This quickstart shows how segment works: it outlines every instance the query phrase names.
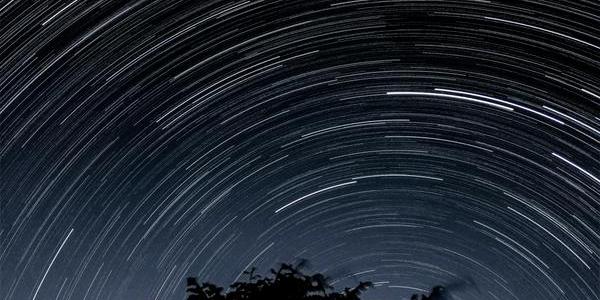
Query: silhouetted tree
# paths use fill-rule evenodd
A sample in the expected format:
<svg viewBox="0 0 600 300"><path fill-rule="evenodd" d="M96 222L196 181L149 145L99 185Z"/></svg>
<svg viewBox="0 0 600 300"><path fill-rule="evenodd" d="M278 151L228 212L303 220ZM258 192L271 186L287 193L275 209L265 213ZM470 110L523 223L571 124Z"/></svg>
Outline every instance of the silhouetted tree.
<svg viewBox="0 0 600 300"><path fill-rule="evenodd" d="M341 292L337 292L333 291L333 287L328 284L328 278L319 273L312 275L304 274L300 269L308 263L304 260L295 266L288 264L281 264L278 270L271 269L272 276L268 277L262 277L254 273L256 269L253 268L243 273L249 276L248 282L240 281L236 282L230 285L230 289L227 293L223 294L223 288L217 286L211 283L205 282L200 285L197 283L196 279L191 277L187 279L187 285L186 294L187 300L268 300L272 299L281 300L360 300L360 294L373 285L369 282L360 282L355 288L346 288Z"/></svg>
<svg viewBox="0 0 600 300"><path fill-rule="evenodd" d="M411 297L411 300L453 300L452 294L457 292L467 290L471 290L481 294L481 292L479 288L473 279L467 276L467 277L462 278L444 285L445 286L438 285L433 287L429 296L421 295L420 297L416 294Z"/></svg>
<svg viewBox="0 0 600 300"><path fill-rule="evenodd" d="M327 277L319 273L312 275L305 274L300 270L309 263L305 260L301 260L296 266L289 264L281 264L279 269L270 269L271 276L262 276L255 274L256 268L242 272L250 277L248 281L239 281L232 284L228 292L223 293L223 288L211 283L205 282L200 286L194 277L187 278L186 300L193 300L360 300L361 293L373 286L371 282L360 282L355 288L346 288L339 292L335 292L329 283ZM436 285L428 296L415 294L409 299L414 300L452 300L445 287ZM465 281L447 285L453 288L464 286L471 283Z"/></svg>

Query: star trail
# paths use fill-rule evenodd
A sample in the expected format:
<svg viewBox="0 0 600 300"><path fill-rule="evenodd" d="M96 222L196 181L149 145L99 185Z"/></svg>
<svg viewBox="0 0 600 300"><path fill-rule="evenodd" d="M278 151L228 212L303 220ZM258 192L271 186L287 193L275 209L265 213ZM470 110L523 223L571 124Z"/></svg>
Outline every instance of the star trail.
<svg viewBox="0 0 600 300"><path fill-rule="evenodd" d="M365 300L407 299L412 293L428 291L432 286L467 280L475 284L452 292L454 299L600 299L600 3L593 1L394 1L390 0L314 1L220 1L177 0L169 1L48 1L0 0L0 299L184 299L186 277L193 276L225 285L243 277L242 270L255 265L261 273L280 263L306 257L315 271L327 274L338 289L365 280L373 281L376 287L365 294Z"/></svg>

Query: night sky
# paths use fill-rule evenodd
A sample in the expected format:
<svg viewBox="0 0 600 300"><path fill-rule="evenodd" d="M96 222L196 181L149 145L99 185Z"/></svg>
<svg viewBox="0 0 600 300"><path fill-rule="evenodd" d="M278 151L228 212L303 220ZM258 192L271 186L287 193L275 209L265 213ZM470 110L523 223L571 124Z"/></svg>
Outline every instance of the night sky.
<svg viewBox="0 0 600 300"><path fill-rule="evenodd" d="M240 278L242 270L255 265L262 274L279 263L306 257L311 263L310 271L328 274L338 289L369 279L377 286L365 294L366 300L399 300L437 284L470 283L452 291L455 299L600 299L600 4L595 1L330 1L220 1L210 0L150 1L49 1L1 0L0 5L0 299L183 299L187 275L226 285Z"/></svg>

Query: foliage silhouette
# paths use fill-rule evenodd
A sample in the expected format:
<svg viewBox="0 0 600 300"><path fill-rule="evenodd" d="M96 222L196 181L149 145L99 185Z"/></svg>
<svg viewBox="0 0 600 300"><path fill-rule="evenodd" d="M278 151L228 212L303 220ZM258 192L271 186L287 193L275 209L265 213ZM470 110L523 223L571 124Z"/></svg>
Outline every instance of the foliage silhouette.
<svg viewBox="0 0 600 300"><path fill-rule="evenodd" d="M301 269L307 262L303 260L295 266L288 264L281 264L278 270L270 269L271 276L262 276L255 274L256 267L242 273L248 276L248 282L240 281L233 283L224 294L224 288L208 282L203 282L200 286L194 277L187 278L186 300L192 300L360 300L360 294L373 286L371 282L360 282L355 288L345 288L340 292L336 292L328 282L328 278L322 274L318 273L313 275L304 274ZM415 294L409 299L414 300L449 300L445 287L435 286L429 296Z"/></svg>
<svg viewBox="0 0 600 300"><path fill-rule="evenodd" d="M429 296L423 295L420 296L416 294L412 295L411 300L450 300L449 296L446 291L446 289L442 286L435 286L432 290Z"/></svg>
<svg viewBox="0 0 600 300"><path fill-rule="evenodd" d="M319 273L312 275L304 274L300 269L307 261L303 261L295 266L288 264L281 264L278 270L271 269L272 276L264 277L255 274L255 268L243 272L250 277L247 282L239 281L232 284L227 292L223 293L224 289L211 283L205 282L199 285L194 277L187 278L187 300L267 300L271 299L284 300L360 300L361 293L372 286L371 282L360 282L355 288L346 288L341 292L335 292L332 286L328 284L328 278Z"/></svg>

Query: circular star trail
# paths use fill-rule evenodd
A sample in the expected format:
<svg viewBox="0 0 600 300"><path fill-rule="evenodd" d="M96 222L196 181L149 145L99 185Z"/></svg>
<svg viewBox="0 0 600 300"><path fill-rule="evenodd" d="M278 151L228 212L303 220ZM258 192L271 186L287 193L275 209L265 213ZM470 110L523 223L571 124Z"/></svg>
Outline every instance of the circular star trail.
<svg viewBox="0 0 600 300"><path fill-rule="evenodd" d="M243 270L256 265L261 273L281 262L309 258L314 272L325 272L338 288L371 279L377 287L365 294L365 299L399 299L437 284L473 283L451 291L456 299L600 299L600 5L593 1L251 1L7 1L0 4L0 299L183 299L187 275L225 285L239 279Z"/></svg>

